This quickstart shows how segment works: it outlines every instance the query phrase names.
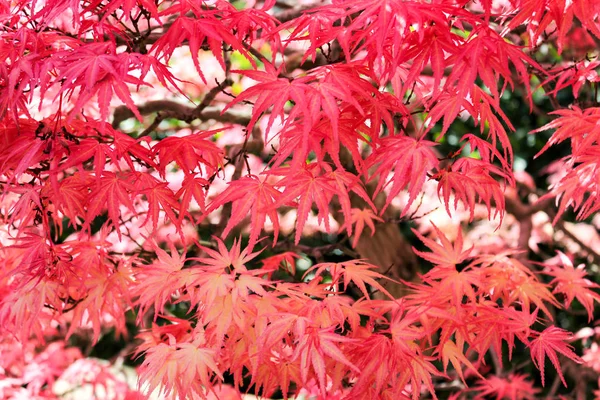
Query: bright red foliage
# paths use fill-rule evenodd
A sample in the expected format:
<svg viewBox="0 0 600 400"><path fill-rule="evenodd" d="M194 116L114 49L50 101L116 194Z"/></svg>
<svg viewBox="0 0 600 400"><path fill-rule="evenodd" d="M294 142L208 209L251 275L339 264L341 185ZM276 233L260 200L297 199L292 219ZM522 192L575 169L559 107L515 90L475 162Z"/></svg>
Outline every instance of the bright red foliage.
<svg viewBox="0 0 600 400"><path fill-rule="evenodd" d="M523 374L503 368L517 349L527 348L545 386L545 360L549 358L564 386L567 367L583 361L569 343L574 336L554 324L557 309L579 303L591 322L600 294L585 265L574 268L572 257L558 251L559 262L543 261L553 249L536 252L536 262L527 260L528 248L534 250L533 215L542 212L597 264L593 246L568 230L563 220L573 209L578 219L591 219L600 208L600 113L597 92L599 62L590 57L557 66L536 58L542 45L566 52L572 30L600 40L600 0L337 0L322 2L191 0L0 1L0 327L0 398L57 398L56 381L72 379L127 400L152 394L179 399L218 396L223 384L265 397L306 395L340 399L389 399L458 397L532 399L540 392ZM561 172L546 193L537 193L516 173L515 126L502 108L502 97L518 93L533 111L536 95L554 99L566 90L578 101L589 96L592 102L554 110L555 119L530 133L554 131L539 156L568 141ZM103 363L88 357L91 348L111 332L127 341L135 330L138 339L112 358L120 363L132 354L138 355L138 389L133 389ZM490 244L462 232L461 222L494 220L486 239L510 223L520 231L518 240ZM397 222L412 224L420 244L412 249L423 274L402 270L410 257ZM423 223L434 210L420 210L423 203L436 203L455 223ZM455 134L453 124L468 120L475 132ZM67 344L86 336L86 354ZM545 203L550 197L558 202L557 211Z"/></svg>

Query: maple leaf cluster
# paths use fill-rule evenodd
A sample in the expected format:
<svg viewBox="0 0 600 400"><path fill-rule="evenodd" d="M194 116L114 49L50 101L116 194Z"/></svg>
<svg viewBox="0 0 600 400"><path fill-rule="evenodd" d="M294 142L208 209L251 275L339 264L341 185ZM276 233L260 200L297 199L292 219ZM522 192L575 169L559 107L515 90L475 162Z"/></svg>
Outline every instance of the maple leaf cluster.
<svg viewBox="0 0 600 400"><path fill-rule="evenodd" d="M324 2L146 0L0 1L0 208L0 397L58 398L57 379L100 385L115 398L211 398L228 385L263 397L309 395L325 398L366 399L441 398L449 387L454 397L532 399L542 391L527 374L504 366L525 348L545 388L548 358L556 371L556 381L568 386L568 366L582 363L567 326L559 327L556 314L577 305L593 321L599 286L585 264L576 267L576 251L558 251L556 259L542 250L550 219L563 234L565 248L575 245L594 264L600 263L595 247L570 231L564 217L590 221L600 208L600 111L597 92L599 62L589 55L568 61L560 54L591 49L573 45L573 36L600 41L600 1L339 0ZM546 158L557 148L567 148L543 194L518 171L515 140L520 128L503 106L505 97L520 93L529 111L540 114L539 98L550 99L554 120L536 125L531 137L554 130L537 155ZM137 364L139 384L132 389L103 363L89 357L91 349L110 334L130 343L111 359ZM513 226L519 229L517 242L487 246L474 238L472 221L486 227L486 238ZM414 228L412 250L397 227L399 223ZM410 254L420 273L410 273L400 267ZM559 104L565 92L574 98L569 108ZM456 135L455 125L468 123L472 130ZM84 354L75 345L83 336L89 344ZM97 376L90 383L76 373L81 370ZM561 65L544 57L551 48ZM35 365L46 372L31 375ZM442 227L443 218L457 220ZM8 348L18 343L23 352Z"/></svg>

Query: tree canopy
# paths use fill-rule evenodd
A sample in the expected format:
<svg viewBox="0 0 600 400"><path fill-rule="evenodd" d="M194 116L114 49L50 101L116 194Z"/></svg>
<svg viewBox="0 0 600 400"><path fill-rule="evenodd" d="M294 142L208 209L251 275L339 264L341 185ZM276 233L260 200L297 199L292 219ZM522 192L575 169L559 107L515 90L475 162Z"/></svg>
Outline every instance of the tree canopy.
<svg viewBox="0 0 600 400"><path fill-rule="evenodd" d="M110 398L238 399L249 394L269 398L324 399L474 399L592 398L600 376L596 303L600 301L600 113L599 81L600 0L263 0L70 0L0 0L0 203L0 397L9 399Z"/></svg>

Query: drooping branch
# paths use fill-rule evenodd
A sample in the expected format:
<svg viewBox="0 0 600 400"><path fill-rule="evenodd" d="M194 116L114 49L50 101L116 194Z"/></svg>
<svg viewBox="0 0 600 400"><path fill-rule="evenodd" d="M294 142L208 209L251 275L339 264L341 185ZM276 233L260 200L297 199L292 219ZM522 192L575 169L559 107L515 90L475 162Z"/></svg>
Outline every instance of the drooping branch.
<svg viewBox="0 0 600 400"><path fill-rule="evenodd" d="M585 243L570 230L565 224L563 220L559 219L555 222L555 227L562 231L569 239L573 240L576 244L580 246L583 251L590 257L593 259L595 264L600 265L600 254ZM550 210L548 215L552 220L556 214L554 210Z"/></svg>
<svg viewBox="0 0 600 400"><path fill-rule="evenodd" d="M533 228L532 215L539 211L545 210L549 205L552 199L545 199L532 204L525 204L516 196L504 195L506 212L513 215L518 222L519 226L519 236L517 246L519 250L525 250L516 256L520 261L527 265L531 265L527 261L528 259L527 250L529 246L529 240L531 236Z"/></svg>
<svg viewBox="0 0 600 400"><path fill-rule="evenodd" d="M550 219L554 219L557 213L552 206L553 198L549 197L529 205L525 204L516 197L510 196L505 196L505 206L506 212L512 214L519 223L520 233L519 232L518 246L520 250L527 250L528 246L528 242L532 232L533 226L531 219L532 215L539 211L543 211L548 215ZM587 255L593 259L596 264L600 264L600 254L585 243L581 239L571 232L562 219L558 219L554 225L556 229L562 231L565 235L576 243ZM525 252L522 257L527 257Z"/></svg>

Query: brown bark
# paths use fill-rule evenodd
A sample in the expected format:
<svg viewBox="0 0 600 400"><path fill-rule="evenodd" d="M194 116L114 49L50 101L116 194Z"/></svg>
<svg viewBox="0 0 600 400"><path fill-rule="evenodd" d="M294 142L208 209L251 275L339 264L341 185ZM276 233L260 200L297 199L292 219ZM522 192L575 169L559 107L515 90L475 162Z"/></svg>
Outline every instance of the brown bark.
<svg viewBox="0 0 600 400"><path fill-rule="evenodd" d="M374 236L364 231L359 239L355 250L359 253L360 257L379 267L379 272L397 281L401 279L407 281L413 281L418 277L419 269L418 261L410 243L402 234L397 223L389 222L376 224L376 230ZM403 283L388 282L381 282L395 298L400 298L407 294L407 288ZM368 207L363 200L356 196L351 196L352 207ZM381 193L375 198L375 204L379 210L384 205L386 200L385 194ZM394 218L394 210L388 207L382 217L387 221ZM368 184L367 191L371 196L375 188L375 184Z"/></svg>
<svg viewBox="0 0 600 400"><path fill-rule="evenodd" d="M359 239L355 250L359 256L379 268L379 272L396 281L402 280L409 281L415 281L420 270L418 261L410 243L403 235L397 223L393 222L384 222L375 224L376 229L374 235L370 235L368 228L364 231ZM384 281L380 283L397 299L407 294L407 286L399 282ZM369 208L364 200L354 193L350 193L351 206L357 208ZM354 168L349 152L343 150L340 154L340 158L345 167L351 172ZM373 200L378 210L382 209L387 199L385 193L379 193ZM398 211L389 206L381 217L386 221L394 220ZM378 181L372 181L366 185L366 190L369 196L373 197ZM340 211L333 215L339 223L343 223L344 217ZM383 298L383 294L378 293L376 297Z"/></svg>

